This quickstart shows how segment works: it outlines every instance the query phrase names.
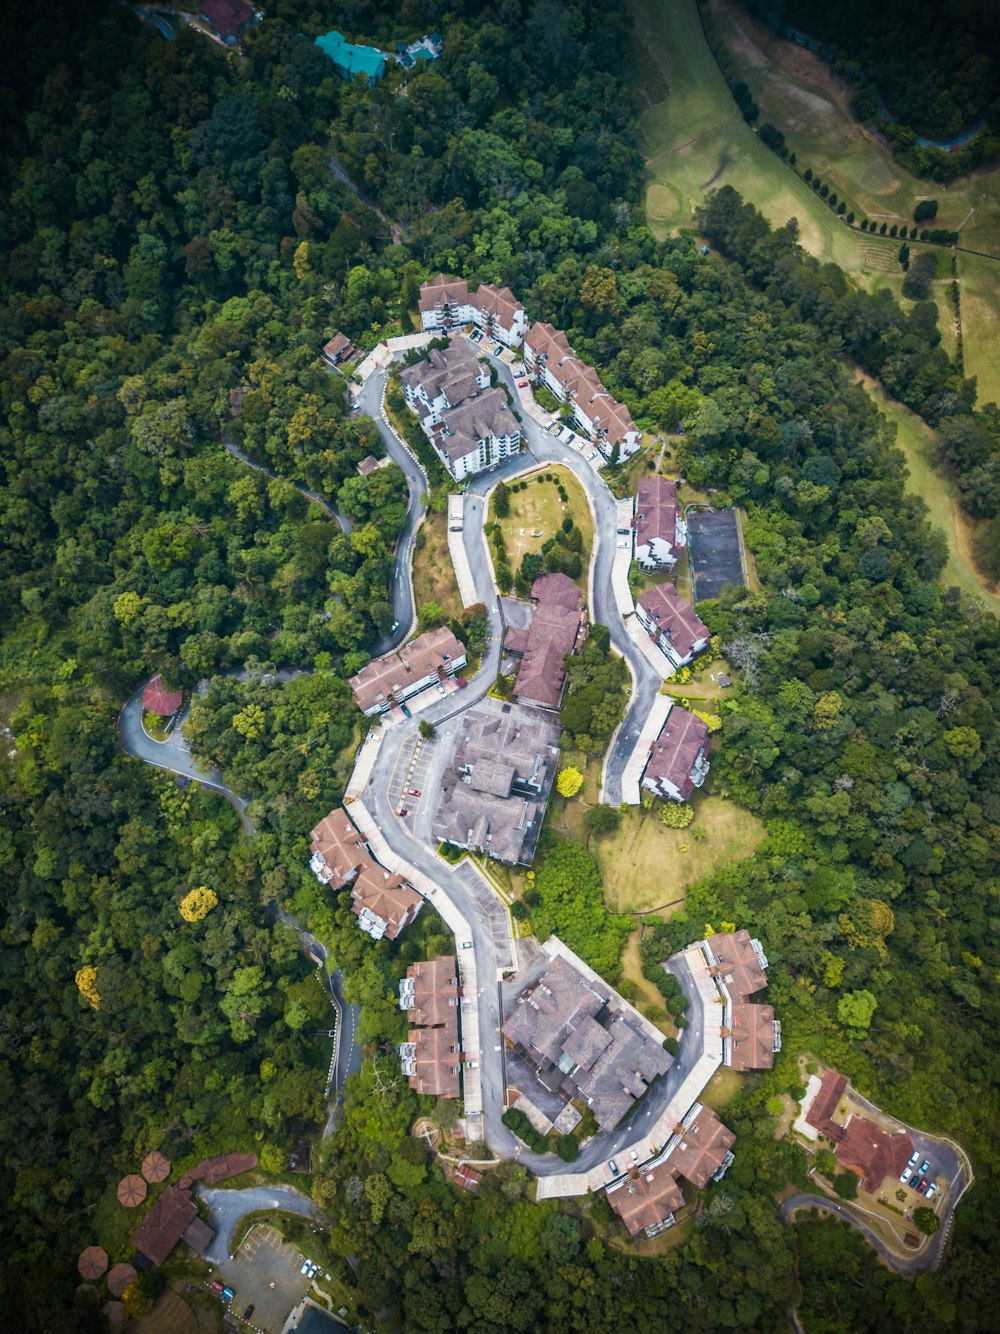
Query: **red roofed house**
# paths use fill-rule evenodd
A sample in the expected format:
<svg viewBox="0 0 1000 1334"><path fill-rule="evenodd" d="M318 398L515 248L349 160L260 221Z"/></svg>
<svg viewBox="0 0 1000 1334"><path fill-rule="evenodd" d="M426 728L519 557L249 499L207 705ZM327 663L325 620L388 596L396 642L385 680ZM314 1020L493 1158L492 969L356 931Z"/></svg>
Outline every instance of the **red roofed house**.
<svg viewBox="0 0 1000 1334"><path fill-rule="evenodd" d="M248 0L202 0L199 16L225 46L237 47L240 37L246 29L263 16L263 11L257 11Z"/></svg>
<svg viewBox="0 0 1000 1334"><path fill-rule="evenodd" d="M651 1238L667 1228L674 1222L674 1212L685 1203L676 1178L668 1165L661 1162L656 1167L642 1169L637 1178L626 1177L608 1187L606 1199L622 1220L630 1234L635 1236L642 1232Z"/></svg>
<svg viewBox="0 0 1000 1334"><path fill-rule="evenodd" d="M689 798L694 788L701 786L710 768L707 758L709 733L707 723L678 705L673 705L651 749L650 756L642 776L641 785L661 798L681 802Z"/></svg>
<svg viewBox="0 0 1000 1334"><path fill-rule="evenodd" d="M668 1160L672 1171L686 1179L698 1189L704 1188L710 1179L720 1179L734 1159L731 1149L736 1137L722 1122L715 1112L696 1102L685 1118L679 1131L679 1140L670 1151Z"/></svg>
<svg viewBox="0 0 1000 1334"><path fill-rule="evenodd" d="M458 1005L459 991L455 956L441 956L432 960L419 962L408 966L405 977L399 981L399 1002L402 1009L409 1011L411 1023L430 1027L446 1024Z"/></svg>
<svg viewBox="0 0 1000 1334"><path fill-rule="evenodd" d="M775 1019L775 1012L771 1005L736 1000L731 1007L728 1035L728 1064L734 1069L740 1071L773 1068L776 1050L780 1050L780 1025Z"/></svg>
<svg viewBox="0 0 1000 1334"><path fill-rule="evenodd" d="M524 340L523 357L529 373L560 400L570 403L577 422L608 459L617 445L620 459L626 459L636 452L641 442L641 435L627 408L611 396L595 371L575 355L564 334L544 321L531 326Z"/></svg>
<svg viewBox="0 0 1000 1334"><path fill-rule="evenodd" d="M805 1121L826 1138L838 1143L844 1132L844 1125L833 1120L833 1116L847 1087L848 1079L832 1068L827 1068L824 1072L817 1091L811 1103L805 1110Z"/></svg>
<svg viewBox="0 0 1000 1334"><path fill-rule="evenodd" d="M456 1170L454 1180L456 1184L471 1192L477 1190L482 1178L482 1173L462 1162Z"/></svg>
<svg viewBox="0 0 1000 1334"><path fill-rule="evenodd" d="M847 1087L847 1079L832 1068L827 1068L811 1101L804 1109L806 1123L833 1143L838 1162L844 1170L855 1171L860 1178L862 1190L875 1194L887 1176L897 1181L914 1151L910 1135L904 1130L891 1134L884 1131L874 1122L861 1115L849 1113L845 1123L833 1120Z"/></svg>
<svg viewBox="0 0 1000 1334"><path fill-rule="evenodd" d="M708 645L710 633L691 605L681 598L673 584L665 583L642 592L636 602L636 616L660 649L676 668L687 664Z"/></svg>
<svg viewBox="0 0 1000 1334"><path fill-rule="evenodd" d="M171 716L179 710L183 701L183 691L168 691L162 681L161 675L156 675L147 685L143 691L142 700L142 706L145 711L165 717Z"/></svg>
<svg viewBox="0 0 1000 1334"><path fill-rule="evenodd" d="M514 686L514 695L519 701L552 709L559 709L566 680L564 659L575 650L582 633L586 632L586 617L582 609L582 596L569 576L557 573L538 577L532 587L532 597L538 600L531 624L523 639L520 634L508 635L506 642L508 650L523 655Z"/></svg>
<svg viewBox="0 0 1000 1334"><path fill-rule="evenodd" d="M749 931L742 929L733 933L721 933L708 937L706 944L718 976L722 979L730 996L734 999L744 1000L751 995L767 986L766 970L768 962L760 941L751 937Z"/></svg>
<svg viewBox="0 0 1000 1334"><path fill-rule="evenodd" d="M351 906L362 929L374 939L395 939L406 926L415 919L423 905L423 899L400 875L391 873L380 865L372 855L366 842L343 808L336 808L312 830L310 867L320 882L338 888L349 885L352 901Z"/></svg>
<svg viewBox="0 0 1000 1334"><path fill-rule="evenodd" d="M474 324L487 336L499 339L509 347L520 346L527 330L527 318L523 307L507 287L500 288L488 283L481 284L475 292L471 293L465 280L441 274L421 286L419 305L423 330L446 332L459 325Z"/></svg>
<svg viewBox="0 0 1000 1334"><path fill-rule="evenodd" d="M321 354L323 359L331 366L336 366L346 360L353 360L358 353L351 341L346 335L338 330L324 346Z"/></svg>
<svg viewBox="0 0 1000 1334"><path fill-rule="evenodd" d="M456 956L441 956L435 959L411 965L399 985L399 1004L410 1014L411 1022L422 1027L410 1029L406 1042L400 1045L399 1051L402 1068L412 1087L421 1093L430 1093L443 1097L457 1097L461 1055L458 1030L459 998Z"/></svg>
<svg viewBox="0 0 1000 1334"><path fill-rule="evenodd" d="M371 717L388 712L394 703L398 704L456 674L467 662L466 650L450 629L442 626L419 635L398 650L372 661L349 681L357 705L365 715Z"/></svg>
<svg viewBox="0 0 1000 1334"><path fill-rule="evenodd" d="M638 485L635 509L635 559L646 569L670 568L676 563L681 549L686 543L686 528L678 513L676 482L659 475L641 477Z"/></svg>
<svg viewBox="0 0 1000 1334"><path fill-rule="evenodd" d="M156 1201L130 1239L133 1246L155 1266L162 1265L179 1241L185 1231L197 1216L197 1209L189 1190L176 1184L166 1188Z"/></svg>

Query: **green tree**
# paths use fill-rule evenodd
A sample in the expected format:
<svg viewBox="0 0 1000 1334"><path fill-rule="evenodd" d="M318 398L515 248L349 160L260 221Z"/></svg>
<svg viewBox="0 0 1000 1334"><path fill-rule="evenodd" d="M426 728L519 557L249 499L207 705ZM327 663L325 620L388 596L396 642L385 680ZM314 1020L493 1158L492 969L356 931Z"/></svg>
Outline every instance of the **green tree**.
<svg viewBox="0 0 1000 1334"><path fill-rule="evenodd" d="M838 1018L843 1025L858 1033L863 1033L868 1030L878 1004L877 998L868 990L858 990L847 993L838 1000L837 1011Z"/></svg>

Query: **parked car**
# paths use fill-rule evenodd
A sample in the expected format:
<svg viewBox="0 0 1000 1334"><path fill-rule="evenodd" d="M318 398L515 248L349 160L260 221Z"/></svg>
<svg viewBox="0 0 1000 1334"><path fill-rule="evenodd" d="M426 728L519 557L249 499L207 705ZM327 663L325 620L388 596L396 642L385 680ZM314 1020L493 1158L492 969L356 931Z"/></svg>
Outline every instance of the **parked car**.
<svg viewBox="0 0 1000 1334"><path fill-rule="evenodd" d="M928 1200L932 1199L939 1189L935 1183L930 1183L925 1191L925 1195Z"/></svg>
<svg viewBox="0 0 1000 1334"><path fill-rule="evenodd" d="M469 949L473 948L473 941L470 940L462 942L461 949Z"/></svg>
<svg viewBox="0 0 1000 1334"><path fill-rule="evenodd" d="M408 791L408 795L419 798L421 795L421 790L414 788L410 788Z"/></svg>
<svg viewBox="0 0 1000 1334"><path fill-rule="evenodd" d="M248 1305L243 1314L243 1319L247 1321L251 1318L255 1310L255 1304L252 1303Z"/></svg>
<svg viewBox="0 0 1000 1334"><path fill-rule="evenodd" d="M218 1295L223 1292L223 1284L217 1281L213 1281L210 1286L212 1291Z"/></svg>
<svg viewBox="0 0 1000 1334"><path fill-rule="evenodd" d="M914 1190L919 1193L922 1193L923 1187L925 1183L923 1179L919 1177L915 1177L911 1185Z"/></svg>
<svg viewBox="0 0 1000 1334"><path fill-rule="evenodd" d="M516 382L518 388L522 389L528 386L528 379L521 379Z"/></svg>
<svg viewBox="0 0 1000 1334"><path fill-rule="evenodd" d="M915 1151L912 1155L908 1161L908 1164L911 1168L916 1166L918 1162L920 1156L918 1151Z"/></svg>
<svg viewBox="0 0 1000 1334"><path fill-rule="evenodd" d="M919 1173L923 1175L930 1171L931 1167L930 1160L924 1159L919 1168Z"/></svg>
<svg viewBox="0 0 1000 1334"><path fill-rule="evenodd" d="M399 818L404 818L409 814L408 809L404 807L399 810Z"/></svg>
<svg viewBox="0 0 1000 1334"><path fill-rule="evenodd" d="M630 1150L630 1156L633 1162L634 1163L638 1164L639 1160L639 1154L634 1150Z"/></svg>
<svg viewBox="0 0 1000 1334"><path fill-rule="evenodd" d="M463 528L461 524L457 525L449 525L449 532L462 532Z"/></svg>
<svg viewBox="0 0 1000 1334"><path fill-rule="evenodd" d="M619 1171L618 1166L614 1160L610 1160L608 1164L609 1167L614 1176L619 1176Z"/></svg>
<svg viewBox="0 0 1000 1334"><path fill-rule="evenodd" d="M222 1298L226 1301L231 1301L234 1295L234 1291L231 1287L225 1286L222 1291Z"/></svg>
<svg viewBox="0 0 1000 1334"><path fill-rule="evenodd" d="M913 1169L908 1165L904 1170L899 1179L901 1183L905 1184L909 1182L913 1174Z"/></svg>

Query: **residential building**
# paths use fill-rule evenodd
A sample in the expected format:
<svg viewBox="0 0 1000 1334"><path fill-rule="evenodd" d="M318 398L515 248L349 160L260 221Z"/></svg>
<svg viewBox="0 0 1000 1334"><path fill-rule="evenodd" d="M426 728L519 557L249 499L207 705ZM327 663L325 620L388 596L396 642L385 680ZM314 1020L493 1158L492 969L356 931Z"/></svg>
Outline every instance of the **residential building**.
<svg viewBox="0 0 1000 1334"><path fill-rule="evenodd" d="M419 1093L445 1098L458 1098L460 1094L460 1077L462 1058L456 1024L410 1030L407 1042L400 1045L399 1052L403 1073L407 1075L410 1085Z"/></svg>
<svg viewBox="0 0 1000 1334"><path fill-rule="evenodd" d="M333 810L312 830L310 868L319 881L336 889L346 887L350 890L352 910L358 918L360 927L374 939L395 939L418 915L424 900L400 875L389 872L376 861L363 837L342 807Z"/></svg>
<svg viewBox="0 0 1000 1334"><path fill-rule="evenodd" d="M647 476L640 478L637 491L634 522L635 542L635 559L646 569L672 568L679 556L680 550L686 543L686 528L678 510L676 482L659 475Z"/></svg>
<svg viewBox="0 0 1000 1334"><path fill-rule="evenodd" d="M361 355L359 351L348 337L338 330L323 347L321 355L324 361L331 366L335 367L346 361L352 361Z"/></svg>
<svg viewBox="0 0 1000 1334"><path fill-rule="evenodd" d="M709 735L707 723L678 705L672 705L650 752L650 757L641 777L641 786L663 799L684 802L689 798L694 788L701 787L710 768L707 758Z"/></svg>
<svg viewBox="0 0 1000 1334"><path fill-rule="evenodd" d="M419 305L423 330L445 332L463 325L474 325L487 337L499 340L509 347L521 347L528 329L525 310L509 288L484 283L471 293L465 280L441 274L421 286Z"/></svg>
<svg viewBox="0 0 1000 1334"><path fill-rule="evenodd" d="M459 989L455 956L442 956L413 964L408 967L405 976L399 983L399 1006L408 1012L411 1024L432 1027L447 1023L454 1014L459 1004Z"/></svg>
<svg viewBox="0 0 1000 1334"><path fill-rule="evenodd" d="M514 984L519 988L512 1004L505 1000L507 1019L502 1031L507 1042L533 1069L544 1088L569 1100L585 1100L602 1130L612 1129L672 1063L672 1057L663 1049L661 1036L640 1014L560 942L551 936L543 948L543 953Z"/></svg>
<svg viewBox="0 0 1000 1334"><path fill-rule="evenodd" d="M734 1159L732 1149L736 1136L720 1119L714 1111L696 1102L683 1120L674 1141L668 1148L668 1160L672 1171L685 1179L698 1189L703 1189L709 1181L721 1179Z"/></svg>
<svg viewBox="0 0 1000 1334"><path fill-rule="evenodd" d="M446 626L419 635L396 651L374 660L349 680L357 705L365 715L371 717L388 712L390 708L435 685L444 693L443 681L455 675L467 662L464 646Z"/></svg>
<svg viewBox="0 0 1000 1334"><path fill-rule="evenodd" d="M563 333L544 321L531 325L524 340L523 357L528 372L560 400L569 403L578 426L597 446L606 459L610 457L617 446L619 459L626 459L637 451L641 442L641 435L626 407L613 398L603 385L596 371L576 356Z"/></svg>
<svg viewBox="0 0 1000 1334"><path fill-rule="evenodd" d="M716 934L707 938L701 947L724 997L725 1009L722 1032L724 1061L731 1067L741 1071L773 1068L775 1053L781 1050L781 1026L770 1005L755 1003L749 998L766 987L768 962L760 941L752 937L746 929L737 932Z"/></svg>
<svg viewBox="0 0 1000 1334"><path fill-rule="evenodd" d="M384 53L375 48L356 45L350 42L339 32L334 30L315 39L316 44L331 60L344 79L350 80L358 76L363 77L369 86L373 86L384 74L386 58Z"/></svg>
<svg viewBox="0 0 1000 1334"><path fill-rule="evenodd" d="M199 1215L190 1190L175 1184L168 1186L157 1199L130 1238L131 1245L155 1267L163 1264L187 1230Z"/></svg>
<svg viewBox="0 0 1000 1334"><path fill-rule="evenodd" d="M487 698L464 714L452 759L444 773L433 829L434 838L463 848L478 849L507 864L530 864L534 856L551 787L558 767L560 730L556 721L540 710Z"/></svg>
<svg viewBox="0 0 1000 1334"><path fill-rule="evenodd" d="M913 1152L913 1141L905 1128L890 1134L868 1118L848 1110L848 1080L832 1068L826 1068L818 1087L802 1107L807 1125L826 1137L832 1144L839 1164L844 1170L853 1171L859 1176L863 1190L875 1194L887 1176L897 1183Z"/></svg>
<svg viewBox="0 0 1000 1334"><path fill-rule="evenodd" d="M211 32L223 45L234 48L239 45L239 40L245 30L263 17L264 10L258 10L247 0L202 0L198 17L209 28Z"/></svg>
<svg viewBox="0 0 1000 1334"><path fill-rule="evenodd" d="M455 1184L470 1192L476 1192L482 1179L483 1173L465 1163L460 1163L454 1174Z"/></svg>
<svg viewBox="0 0 1000 1334"><path fill-rule="evenodd" d="M657 1164L645 1166L638 1171L620 1179L607 1188L608 1202L621 1219L630 1235L636 1236L642 1233L649 1237L655 1236L673 1224L675 1211L683 1206L684 1200L676 1177L662 1158Z"/></svg>
<svg viewBox="0 0 1000 1334"><path fill-rule="evenodd" d="M431 349L426 359L404 369L399 375L406 399L451 475L457 480L492 467L520 452L520 427L509 408L504 390L490 387L490 372L465 343L452 343L445 349Z"/></svg>
<svg viewBox="0 0 1000 1334"><path fill-rule="evenodd" d="M144 711L163 717L172 717L180 708L183 701L183 692L179 690L173 691L168 690L164 684L160 675L156 675L145 687L142 696L142 707Z"/></svg>
<svg viewBox="0 0 1000 1334"><path fill-rule="evenodd" d="M440 34L430 34L408 44L398 43L394 57L404 69L411 69L419 62L429 62L439 58L442 53L443 45Z"/></svg>
<svg viewBox="0 0 1000 1334"><path fill-rule="evenodd" d="M388 456L379 459L371 455L366 455L356 466L357 473L363 477L367 477L380 469L390 465L392 461Z"/></svg>
<svg viewBox="0 0 1000 1334"><path fill-rule="evenodd" d="M514 694L519 701L555 710L559 709L566 680L565 660L586 634L587 620L582 608L583 598L573 581L560 572L538 577L532 586L532 596L537 602L528 630L508 630L505 640L507 651L522 656L514 687Z"/></svg>
<svg viewBox="0 0 1000 1334"><path fill-rule="evenodd" d="M458 1022L460 1008L456 956L442 956L435 959L411 965L399 985L399 1003L416 1026L409 1031L407 1041L399 1047L402 1068L412 1087L420 1093L429 1093L443 1097L457 1097L461 1057Z"/></svg>
<svg viewBox="0 0 1000 1334"><path fill-rule="evenodd" d="M690 604L681 598L673 584L665 583L642 592L636 602L636 616L660 649L676 668L687 664L708 645L710 633Z"/></svg>

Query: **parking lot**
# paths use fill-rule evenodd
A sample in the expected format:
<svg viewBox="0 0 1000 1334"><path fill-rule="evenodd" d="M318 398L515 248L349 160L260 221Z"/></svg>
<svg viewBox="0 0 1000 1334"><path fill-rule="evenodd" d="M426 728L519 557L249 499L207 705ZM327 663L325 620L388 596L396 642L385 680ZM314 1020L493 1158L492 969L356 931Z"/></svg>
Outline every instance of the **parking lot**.
<svg viewBox="0 0 1000 1334"><path fill-rule="evenodd" d="M256 1224L232 1259L218 1266L213 1277L232 1288L235 1294L229 1305L230 1312L240 1321L248 1306L253 1305L254 1311L243 1327L273 1334L279 1334L290 1312L300 1301L310 1285L310 1280L300 1272L303 1257L298 1247L284 1241L280 1233L270 1226Z"/></svg>
<svg viewBox="0 0 1000 1334"><path fill-rule="evenodd" d="M739 520L735 509L690 511L686 516L688 531L690 565L694 586L694 601L717 598L725 584L743 585L745 581L739 532Z"/></svg>
<svg viewBox="0 0 1000 1334"><path fill-rule="evenodd" d="M414 814L424 794L424 783L429 770L434 750L434 741L424 740L417 735L402 746L388 786L388 797L393 809L399 814L406 810L408 818Z"/></svg>

